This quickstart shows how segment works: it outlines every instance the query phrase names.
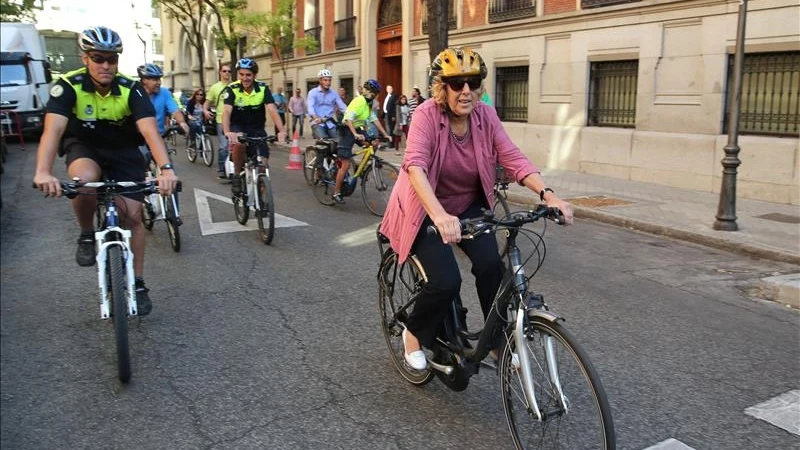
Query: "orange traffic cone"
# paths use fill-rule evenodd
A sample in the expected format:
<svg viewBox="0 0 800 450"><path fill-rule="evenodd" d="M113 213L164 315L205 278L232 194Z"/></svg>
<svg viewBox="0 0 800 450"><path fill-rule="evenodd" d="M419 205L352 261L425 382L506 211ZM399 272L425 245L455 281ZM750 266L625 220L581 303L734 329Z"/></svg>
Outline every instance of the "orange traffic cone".
<svg viewBox="0 0 800 450"><path fill-rule="evenodd" d="M292 145L289 159L289 163L286 167L286 169L291 170L302 170L303 168L302 164L303 158L300 151L299 144L299 139L297 130L295 130L293 137Z"/></svg>

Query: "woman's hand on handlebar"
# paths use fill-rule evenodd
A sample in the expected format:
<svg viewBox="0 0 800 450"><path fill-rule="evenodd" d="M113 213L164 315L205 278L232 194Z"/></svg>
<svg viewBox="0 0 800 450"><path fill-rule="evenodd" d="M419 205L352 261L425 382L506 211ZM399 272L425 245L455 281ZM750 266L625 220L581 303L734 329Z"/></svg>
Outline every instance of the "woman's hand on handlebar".
<svg viewBox="0 0 800 450"><path fill-rule="evenodd" d="M574 215L573 206L568 202L559 198L556 194L549 194L546 203L548 207L554 207L559 209L563 217L563 221L562 225L569 225L573 223Z"/></svg>
<svg viewBox="0 0 800 450"><path fill-rule="evenodd" d="M461 225L458 217L444 213L440 216L433 218L431 218L444 244L457 243L461 241Z"/></svg>

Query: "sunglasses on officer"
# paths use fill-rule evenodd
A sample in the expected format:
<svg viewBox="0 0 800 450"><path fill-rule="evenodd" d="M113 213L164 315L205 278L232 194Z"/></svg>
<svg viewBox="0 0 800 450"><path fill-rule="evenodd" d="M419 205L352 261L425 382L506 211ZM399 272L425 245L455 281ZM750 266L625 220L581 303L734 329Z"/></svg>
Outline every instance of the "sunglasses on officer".
<svg viewBox="0 0 800 450"><path fill-rule="evenodd" d="M112 65L118 64L119 59L119 55L115 54L105 57L103 55L95 53L91 53L87 55L92 62L99 65L103 64L107 62Z"/></svg>
<svg viewBox="0 0 800 450"><path fill-rule="evenodd" d="M481 87L481 77L452 77L450 78L443 79L443 82L447 84L451 89L455 91L459 91L463 90L464 84L467 84L471 90L475 90Z"/></svg>

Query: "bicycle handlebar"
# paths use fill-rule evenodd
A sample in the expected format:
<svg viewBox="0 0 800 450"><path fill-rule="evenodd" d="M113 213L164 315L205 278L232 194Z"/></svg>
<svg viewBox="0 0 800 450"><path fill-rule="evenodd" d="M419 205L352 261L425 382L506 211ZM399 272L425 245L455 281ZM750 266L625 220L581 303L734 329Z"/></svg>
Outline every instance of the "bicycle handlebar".
<svg viewBox="0 0 800 450"><path fill-rule="evenodd" d="M77 181L60 181L60 183L63 193L67 198L72 199L79 195L101 195L110 191L120 190L118 193L144 193L145 195L158 194L160 191L156 180L150 180L148 181L124 181L120 182L112 181L85 182ZM182 188L182 184L179 180L176 185L175 192L181 192ZM96 190L93 192L83 191L84 188L91 188ZM31 188L38 189L34 182Z"/></svg>
<svg viewBox="0 0 800 450"><path fill-rule="evenodd" d="M160 137L165 138L174 133L183 134L183 131L181 127L177 125L172 125L168 127L167 127L163 133L162 132Z"/></svg>
<svg viewBox="0 0 800 450"><path fill-rule="evenodd" d="M492 210L484 210L483 217L460 220L462 238L467 239L473 239L481 234L487 233L494 228L520 228L526 224L535 222L543 218L553 220L556 224L563 225L565 224L563 213L557 207L549 207L545 205L539 205L535 210L523 211L513 213L503 218L495 218ZM426 230L429 235L433 235L438 234L438 230L435 225L429 225Z"/></svg>
<svg viewBox="0 0 800 450"><path fill-rule="evenodd" d="M248 144L255 144L265 142L273 143L277 141L277 136L248 136L245 134L240 134L237 139L239 143Z"/></svg>

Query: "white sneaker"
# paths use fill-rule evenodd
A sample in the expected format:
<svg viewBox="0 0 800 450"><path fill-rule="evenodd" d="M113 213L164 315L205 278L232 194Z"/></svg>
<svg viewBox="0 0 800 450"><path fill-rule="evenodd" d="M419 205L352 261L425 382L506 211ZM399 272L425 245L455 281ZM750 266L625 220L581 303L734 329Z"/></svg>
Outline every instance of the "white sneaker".
<svg viewBox="0 0 800 450"><path fill-rule="evenodd" d="M411 352L410 354L405 352L405 345L407 329L403 328L402 336L404 347L404 357L406 362L412 369L419 370L423 370L427 369L427 361L424 353L421 349L416 351Z"/></svg>

